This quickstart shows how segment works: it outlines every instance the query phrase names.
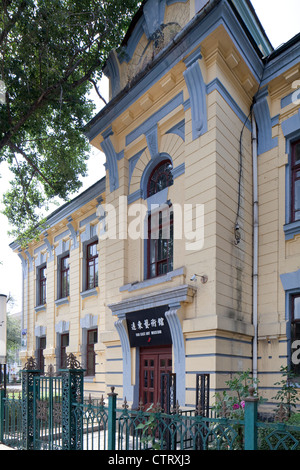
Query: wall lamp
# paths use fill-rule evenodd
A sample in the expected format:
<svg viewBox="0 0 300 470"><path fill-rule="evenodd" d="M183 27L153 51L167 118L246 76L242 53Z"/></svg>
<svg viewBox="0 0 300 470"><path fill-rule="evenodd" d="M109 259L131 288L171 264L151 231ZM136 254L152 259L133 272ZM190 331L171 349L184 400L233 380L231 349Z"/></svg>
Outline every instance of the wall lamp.
<svg viewBox="0 0 300 470"><path fill-rule="evenodd" d="M190 281L197 281L197 277L200 277L202 284L206 283L208 281L208 277L207 275L203 275L193 274L193 275L190 279Z"/></svg>

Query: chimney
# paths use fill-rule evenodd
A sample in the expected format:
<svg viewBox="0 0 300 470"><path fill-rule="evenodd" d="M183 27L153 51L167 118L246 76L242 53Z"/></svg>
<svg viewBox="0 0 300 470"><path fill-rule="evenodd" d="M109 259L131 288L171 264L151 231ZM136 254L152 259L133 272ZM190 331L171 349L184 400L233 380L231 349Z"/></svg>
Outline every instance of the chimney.
<svg viewBox="0 0 300 470"><path fill-rule="evenodd" d="M7 296L3 294L0 294L0 364L5 364L6 362L6 353L7 355L6 346L7 337L6 330L6 312Z"/></svg>

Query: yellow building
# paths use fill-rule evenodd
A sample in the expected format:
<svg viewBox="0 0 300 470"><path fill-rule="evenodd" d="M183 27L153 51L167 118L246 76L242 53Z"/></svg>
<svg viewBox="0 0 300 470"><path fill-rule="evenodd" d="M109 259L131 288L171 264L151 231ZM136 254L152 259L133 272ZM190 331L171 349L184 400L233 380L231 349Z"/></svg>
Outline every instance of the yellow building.
<svg viewBox="0 0 300 470"><path fill-rule="evenodd" d="M110 101L87 126L86 134L92 146L106 153L106 177L48 217L48 230L41 235L40 241L19 252L23 263L24 283L23 321L27 344L23 359L35 354L41 367L51 364L61 367L66 353L73 352L86 370L85 390L99 397L115 385L119 400L126 398L136 408L138 403L161 402L161 374L173 372L177 400L182 407L196 405L197 374L209 374L210 397L227 387L225 383L235 372L250 370L259 380L260 392L271 402L275 393L274 384L280 377L280 367L290 364L296 372L300 287L300 214L297 164L300 159L300 64L300 36L274 51L249 1L230 0L149 0L144 2L132 22L120 50L111 52L104 71L110 81ZM18 252L17 243L11 247Z"/></svg>

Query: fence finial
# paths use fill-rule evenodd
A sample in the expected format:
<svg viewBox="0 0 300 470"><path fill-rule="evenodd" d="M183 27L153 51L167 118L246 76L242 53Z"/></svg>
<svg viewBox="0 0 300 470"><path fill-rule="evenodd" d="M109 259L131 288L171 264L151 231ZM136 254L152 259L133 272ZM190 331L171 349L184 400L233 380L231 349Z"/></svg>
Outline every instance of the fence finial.
<svg viewBox="0 0 300 470"><path fill-rule="evenodd" d="M200 400L197 405L196 412L196 413L198 416L202 416L202 408Z"/></svg>
<svg viewBox="0 0 300 470"><path fill-rule="evenodd" d="M46 375L49 377L54 377L55 373L55 370L53 365L51 363L48 367L48 370Z"/></svg>
<svg viewBox="0 0 300 470"><path fill-rule="evenodd" d="M144 411L144 406L142 400L139 401L138 411Z"/></svg>
<svg viewBox="0 0 300 470"><path fill-rule="evenodd" d="M275 418L281 423L282 423L288 420L288 416L287 411L284 407L282 403L281 403L278 410L277 411L275 415Z"/></svg>
<svg viewBox="0 0 300 470"><path fill-rule="evenodd" d="M76 358L76 356L72 353L71 353L67 355L66 361L66 365L68 369L80 369L81 367L80 363Z"/></svg>
<svg viewBox="0 0 300 470"><path fill-rule="evenodd" d="M109 395L107 396L117 396L117 393L115 393L115 387L113 386L111 386L111 392L107 394Z"/></svg>
<svg viewBox="0 0 300 470"><path fill-rule="evenodd" d="M156 406L153 407L153 411L156 413L161 413L163 410L161 407L160 403L158 401L156 405Z"/></svg>
<svg viewBox="0 0 300 470"><path fill-rule="evenodd" d="M24 369L27 370L36 370L37 368L37 364L34 358L31 356L25 364Z"/></svg>
<svg viewBox="0 0 300 470"><path fill-rule="evenodd" d="M180 414L180 406L178 400L176 400L176 403L172 410L172 413L179 414Z"/></svg>

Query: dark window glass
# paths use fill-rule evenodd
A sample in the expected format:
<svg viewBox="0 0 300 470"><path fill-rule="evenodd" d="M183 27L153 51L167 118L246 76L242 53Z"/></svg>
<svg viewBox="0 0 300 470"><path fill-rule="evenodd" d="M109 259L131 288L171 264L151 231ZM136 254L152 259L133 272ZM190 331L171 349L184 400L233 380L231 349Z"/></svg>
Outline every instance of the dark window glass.
<svg viewBox="0 0 300 470"><path fill-rule="evenodd" d="M291 212L292 222L295 221L300 220L300 141L292 143L292 169L291 167L292 175L292 190L291 205L292 203Z"/></svg>
<svg viewBox="0 0 300 470"><path fill-rule="evenodd" d="M148 278L150 278L165 274L173 270L173 213L170 209L165 209L165 213L159 211L159 216L155 215L150 216L148 220ZM156 226L156 220L158 220L158 226Z"/></svg>
<svg viewBox="0 0 300 470"><path fill-rule="evenodd" d="M299 360L299 354L295 351L300 348L296 342L294 346L293 343L300 340L300 295L296 295L292 297L292 307L291 330L291 345L292 349L291 353L292 355L291 368L294 373L298 376L300 376L300 364L296 364ZM296 352L295 357L296 360L293 360L293 352Z"/></svg>
<svg viewBox="0 0 300 470"><path fill-rule="evenodd" d="M69 281L70 283L69 274L69 255L62 258L61 257L60 264L60 280L61 284L60 285L61 292L60 294L61 298L68 297L69 295Z"/></svg>
<svg viewBox="0 0 300 470"><path fill-rule="evenodd" d="M147 193L147 197L151 196L164 189L172 185L173 183L173 177L171 172L172 168L172 164L167 160L159 164L152 172L148 181Z"/></svg>
<svg viewBox="0 0 300 470"><path fill-rule="evenodd" d="M87 289L91 289L97 287L98 285L98 261L97 242L88 245L87 248Z"/></svg>
<svg viewBox="0 0 300 470"><path fill-rule="evenodd" d="M61 337L61 343L60 360L61 368L66 368L66 364L67 354L66 349L68 345L69 347L69 335L68 333L66 334L62 334Z"/></svg>
<svg viewBox="0 0 300 470"><path fill-rule="evenodd" d="M39 269L38 277L39 276L38 282L39 296L38 301L38 305L42 305L46 303L46 266L44 266Z"/></svg>
<svg viewBox="0 0 300 470"><path fill-rule="evenodd" d="M95 374L95 353L94 346L97 342L97 329L92 329L94 330L89 330L87 333L87 360L86 375L90 376L94 376Z"/></svg>
<svg viewBox="0 0 300 470"><path fill-rule="evenodd" d="M46 347L46 337L41 337L37 338L37 366L41 373L42 375L44 372L44 356L43 352Z"/></svg>
<svg viewBox="0 0 300 470"><path fill-rule="evenodd" d="M150 215L148 219L147 265L148 267L147 277L152 278L166 273L173 270L173 213L167 204L162 210ZM152 172L148 180L147 195L149 197L170 186L173 184L172 165L168 159L160 163Z"/></svg>

